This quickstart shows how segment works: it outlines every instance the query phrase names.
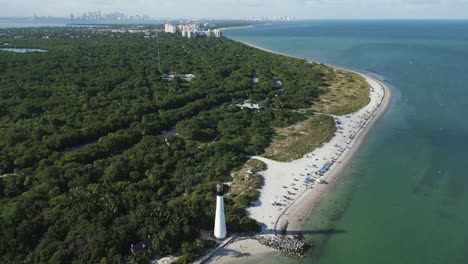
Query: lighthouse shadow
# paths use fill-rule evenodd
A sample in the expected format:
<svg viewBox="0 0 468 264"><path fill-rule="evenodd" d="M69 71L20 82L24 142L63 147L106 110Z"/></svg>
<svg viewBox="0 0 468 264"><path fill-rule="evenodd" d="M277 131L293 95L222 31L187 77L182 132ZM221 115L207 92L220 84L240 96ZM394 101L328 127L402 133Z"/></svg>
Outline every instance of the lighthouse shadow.
<svg viewBox="0 0 468 264"><path fill-rule="evenodd" d="M307 235L332 235L343 234L347 232L346 230L340 229L331 229L311 230L281 230L267 229L269 230L264 230L263 234L280 235L300 236Z"/></svg>
<svg viewBox="0 0 468 264"><path fill-rule="evenodd" d="M239 258L251 256L251 254L250 253L240 252L239 250L224 248L223 250L219 251L220 252L216 254L219 256L229 256L235 258Z"/></svg>

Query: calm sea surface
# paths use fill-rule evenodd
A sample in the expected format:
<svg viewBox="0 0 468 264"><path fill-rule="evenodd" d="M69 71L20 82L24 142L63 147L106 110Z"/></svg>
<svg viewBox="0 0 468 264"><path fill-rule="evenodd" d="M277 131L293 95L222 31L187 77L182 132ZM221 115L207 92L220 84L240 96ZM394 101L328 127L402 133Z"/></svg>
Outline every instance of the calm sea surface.
<svg viewBox="0 0 468 264"><path fill-rule="evenodd" d="M92 25L96 25L103 24L101 25L115 24L115 21L105 21L107 20L99 21L81 21L73 22L69 20L45 20L23 19L10 19L0 18L0 28L24 28L47 27L62 27L69 26L74 23L80 24L82 26L87 24ZM124 24L128 25L137 24L153 25L157 25L162 23L161 21L151 20L147 20L137 21L130 20L126 21L119 21L118 24L120 25Z"/></svg>
<svg viewBox="0 0 468 264"><path fill-rule="evenodd" d="M283 257L263 257L255 263L297 263L361 264L468 263L468 37L468 21L310 21L287 24L267 25L224 31L228 37L292 55L370 73L391 85L393 95L391 105L369 134L358 154L339 182L318 208L314 217L308 220L304 230L307 239L315 245L311 257L301 260L294 260Z"/></svg>
<svg viewBox="0 0 468 264"><path fill-rule="evenodd" d="M44 20L22 19L4 19L0 18L0 28L11 28L42 27L59 27L66 26L67 21L57 20Z"/></svg>

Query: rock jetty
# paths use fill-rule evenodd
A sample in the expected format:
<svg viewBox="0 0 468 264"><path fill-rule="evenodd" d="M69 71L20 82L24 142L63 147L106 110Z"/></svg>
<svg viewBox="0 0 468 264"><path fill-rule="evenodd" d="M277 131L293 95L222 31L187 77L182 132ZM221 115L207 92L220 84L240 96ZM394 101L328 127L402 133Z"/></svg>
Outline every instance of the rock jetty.
<svg viewBox="0 0 468 264"><path fill-rule="evenodd" d="M299 257L303 257L308 250L312 247L306 242L300 239L294 239L278 236L257 236L256 238L259 242L261 244L280 251L283 253Z"/></svg>

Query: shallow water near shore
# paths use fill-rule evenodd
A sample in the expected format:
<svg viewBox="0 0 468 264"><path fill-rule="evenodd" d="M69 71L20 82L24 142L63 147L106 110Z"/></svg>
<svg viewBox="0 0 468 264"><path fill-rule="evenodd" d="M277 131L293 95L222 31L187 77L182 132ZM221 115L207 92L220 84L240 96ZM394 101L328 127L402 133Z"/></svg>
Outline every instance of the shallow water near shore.
<svg viewBox="0 0 468 264"><path fill-rule="evenodd" d="M310 21L287 24L264 25L247 28L226 30L225 35L231 38L283 53L373 74L392 86L392 100L388 109L376 123L343 176L315 210L303 228L306 239L315 245L310 257L300 260L283 257L263 257L253 259L255 263L456 263L468 263L468 225L464 224L468 218L468 174L466 168L468 135L468 21Z"/></svg>

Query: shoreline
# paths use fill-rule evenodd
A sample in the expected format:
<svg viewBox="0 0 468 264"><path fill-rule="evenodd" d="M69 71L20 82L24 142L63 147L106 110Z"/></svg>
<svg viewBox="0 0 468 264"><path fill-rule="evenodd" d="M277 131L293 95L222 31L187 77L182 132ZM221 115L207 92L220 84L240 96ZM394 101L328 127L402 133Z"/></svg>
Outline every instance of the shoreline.
<svg viewBox="0 0 468 264"><path fill-rule="evenodd" d="M231 27L227 27L217 28L218 29L221 31L223 31L233 29L248 28L253 27L256 25L254 24L250 25L238 26Z"/></svg>
<svg viewBox="0 0 468 264"><path fill-rule="evenodd" d="M287 231L293 231L300 232L303 228L303 226L313 212L316 205L327 195L329 190L333 187L337 180L342 177L345 171L362 145L367 135L380 117L387 109L390 103L391 93L390 89L386 85L372 77L355 71L333 66L333 68L353 72L362 76L367 80L371 80L378 84L383 89L383 95L380 106L373 112L371 117L363 128L359 129L357 134L350 144L351 148L348 152L341 156L341 162L334 165L326 179L329 180L329 184L324 188L322 195L315 199L311 197L312 193L312 189L308 189L309 193L307 193L302 197L296 200L290 210L293 212L294 217L290 215L287 219L288 225ZM301 219L298 222L297 218Z"/></svg>
<svg viewBox="0 0 468 264"><path fill-rule="evenodd" d="M346 129L357 126L355 122L361 121L353 133L352 139L347 139L345 147L341 147L343 139L337 131L331 140L300 159L288 163L274 161L261 157L253 157L266 163L268 169L260 173L265 178L265 184L260 191L260 198L250 207L246 209L248 215L262 225L262 231L259 235L277 235L277 233L283 233L290 236L301 233L304 224L313 212L314 208L327 194L344 172L363 143L365 137L376 122L389 106L392 91L382 81L363 73L344 68L331 65L325 65L334 69L338 69L355 73L364 77L371 87L370 96L370 103L358 111L349 115L339 116L334 116L336 120L340 120ZM211 257L210 263L235 263L252 261L260 255L281 254L276 249L268 249L261 245L254 239L243 239L232 242ZM286 207L274 212L277 207L270 205L270 199L279 199L275 195L285 190L280 187L289 184L294 185L296 180L309 171L314 169L309 164L319 162L316 167L331 157L335 161L328 172L322 177L316 177L326 180L329 184L314 184L310 188L309 186L294 188L299 190L297 195ZM310 61L306 59L274 51L245 42L233 40L254 48L280 55ZM332 146L339 147L339 155ZM298 173L300 169L303 173ZM330 157L330 151L333 152Z"/></svg>

